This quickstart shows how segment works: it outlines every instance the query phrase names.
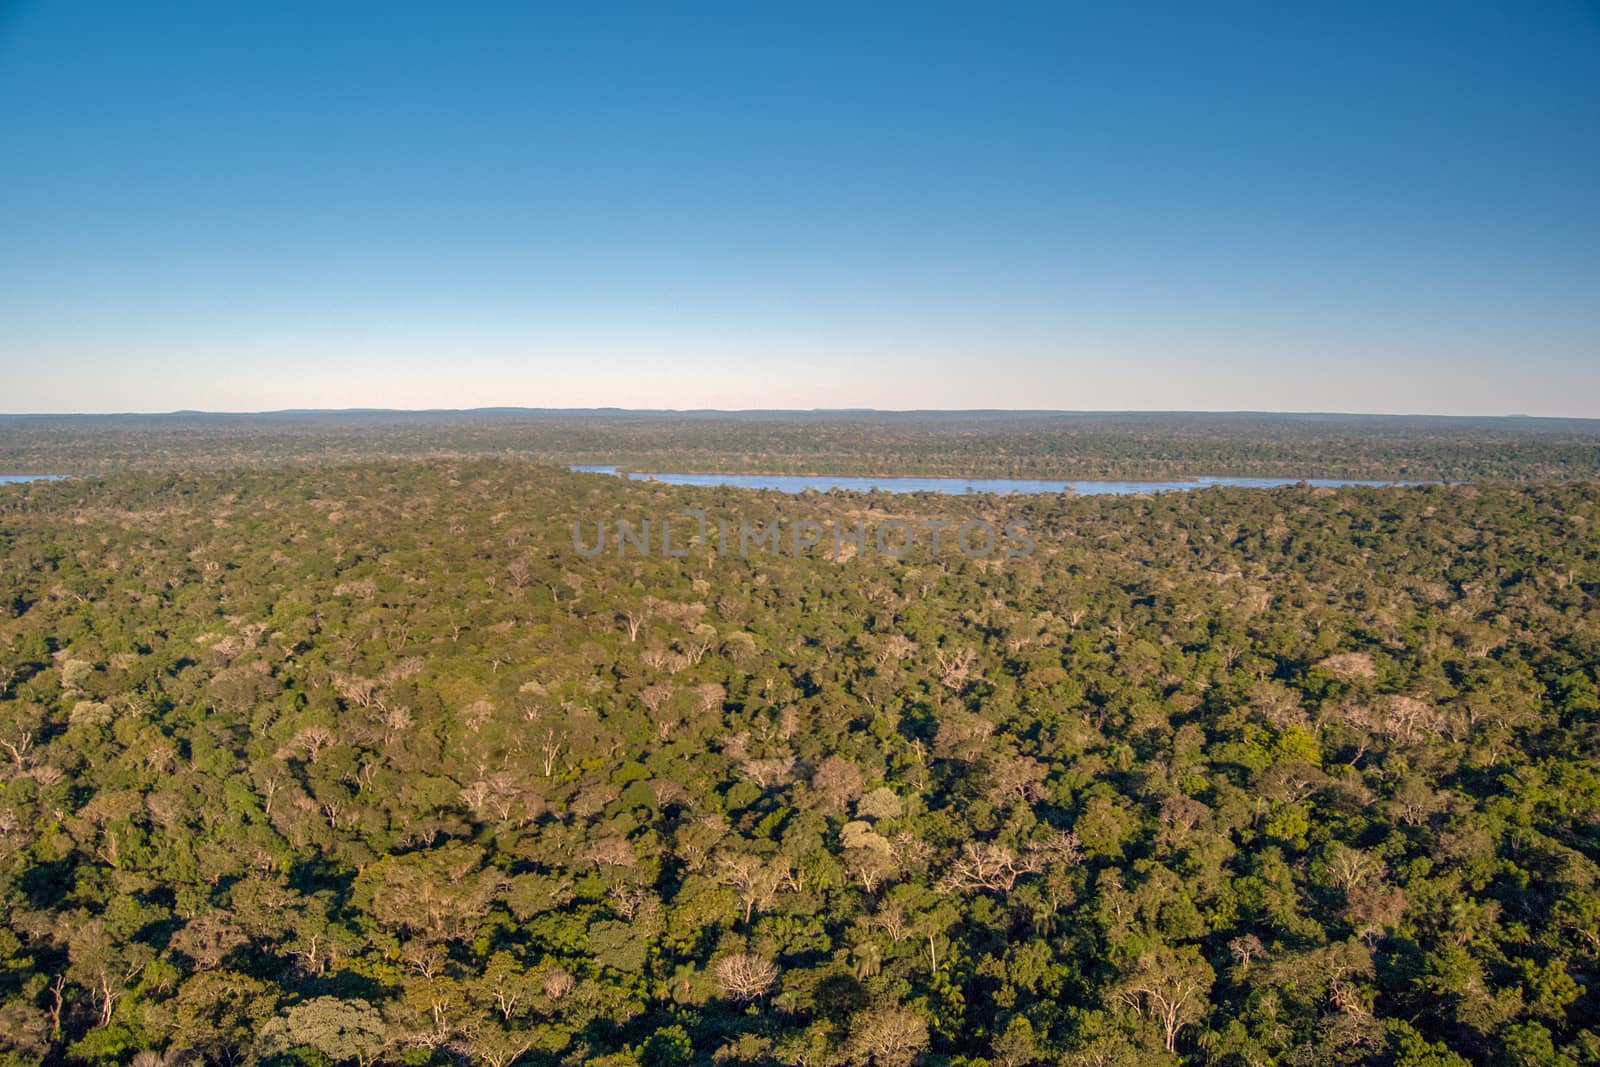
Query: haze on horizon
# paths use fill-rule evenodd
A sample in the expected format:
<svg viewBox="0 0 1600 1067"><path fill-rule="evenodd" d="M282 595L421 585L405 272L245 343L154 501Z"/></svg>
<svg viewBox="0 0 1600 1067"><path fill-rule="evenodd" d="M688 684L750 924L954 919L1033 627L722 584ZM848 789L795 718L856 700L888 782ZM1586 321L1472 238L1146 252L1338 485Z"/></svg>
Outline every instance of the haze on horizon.
<svg viewBox="0 0 1600 1067"><path fill-rule="evenodd" d="M1272 4L1082 6L616 6L601 20L574 6L481 5L468 18L424 5L0 5L0 412L526 407L1327 411L1600 417L1600 15L1576 2L1537 5L1416 3L1295 10Z"/></svg>

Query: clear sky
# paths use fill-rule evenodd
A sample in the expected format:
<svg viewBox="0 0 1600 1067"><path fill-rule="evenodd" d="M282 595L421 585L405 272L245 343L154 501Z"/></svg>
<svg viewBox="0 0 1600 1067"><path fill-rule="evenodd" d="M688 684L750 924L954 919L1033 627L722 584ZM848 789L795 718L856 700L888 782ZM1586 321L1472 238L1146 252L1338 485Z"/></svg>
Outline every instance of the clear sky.
<svg viewBox="0 0 1600 1067"><path fill-rule="evenodd" d="M1600 5L1575 1L1415 3L678 4L0 3L0 411L255 410L295 407L613 406L1326 410L1600 416Z"/></svg>

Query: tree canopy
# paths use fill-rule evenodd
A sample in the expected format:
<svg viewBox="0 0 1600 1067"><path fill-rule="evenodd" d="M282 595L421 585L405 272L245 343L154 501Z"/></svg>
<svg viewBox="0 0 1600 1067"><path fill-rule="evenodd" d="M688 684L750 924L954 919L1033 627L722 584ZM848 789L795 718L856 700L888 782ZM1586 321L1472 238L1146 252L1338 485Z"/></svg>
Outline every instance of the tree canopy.
<svg viewBox="0 0 1600 1067"><path fill-rule="evenodd" d="M529 1064L1580 1064L1600 1061L1600 487L1593 483L1207 491L1115 498L756 493L634 483L509 460L437 459L134 473L0 487L0 895L0 1064ZM1037 549L1018 557L807 553L578 554L572 522L660 515L691 507L735 519L1025 521Z"/></svg>

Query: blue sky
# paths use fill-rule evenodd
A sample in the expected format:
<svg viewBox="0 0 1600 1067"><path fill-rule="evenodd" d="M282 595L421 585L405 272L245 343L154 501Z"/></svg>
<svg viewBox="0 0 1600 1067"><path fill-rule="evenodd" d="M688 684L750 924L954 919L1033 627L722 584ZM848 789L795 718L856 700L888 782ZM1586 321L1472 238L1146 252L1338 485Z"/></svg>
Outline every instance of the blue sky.
<svg viewBox="0 0 1600 1067"><path fill-rule="evenodd" d="M1327 410L1600 416L1600 7L1592 3L930 4L10 4L0 6L0 411L256 410L292 407L612 406Z"/></svg>

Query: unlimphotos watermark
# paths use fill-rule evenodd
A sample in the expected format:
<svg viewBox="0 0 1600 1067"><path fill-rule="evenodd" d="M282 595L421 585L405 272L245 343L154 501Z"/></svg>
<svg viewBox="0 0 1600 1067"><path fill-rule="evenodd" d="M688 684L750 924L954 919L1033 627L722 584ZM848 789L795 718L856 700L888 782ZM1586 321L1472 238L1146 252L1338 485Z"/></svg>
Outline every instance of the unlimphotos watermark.
<svg viewBox="0 0 1600 1067"><path fill-rule="evenodd" d="M582 557L597 558L609 549L617 554L682 558L697 550L747 558L754 554L798 556L825 552L838 559L861 557L873 552L898 561L922 543L935 558L952 550L975 560L997 555L1010 559L1030 555L1036 546L1027 523L1012 520L1000 527L978 518L960 522L942 519L859 521L852 525L830 520L772 518L769 522L710 520L703 509L684 509L654 521L646 517L636 523L623 519L610 520L601 519L592 523L593 538L586 536L584 520L573 520L573 548ZM694 524L680 524L675 538L672 518L693 518Z"/></svg>

